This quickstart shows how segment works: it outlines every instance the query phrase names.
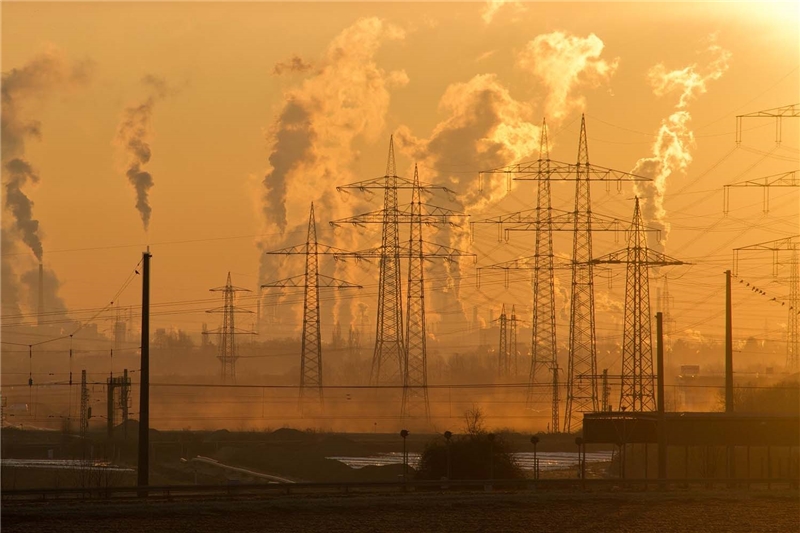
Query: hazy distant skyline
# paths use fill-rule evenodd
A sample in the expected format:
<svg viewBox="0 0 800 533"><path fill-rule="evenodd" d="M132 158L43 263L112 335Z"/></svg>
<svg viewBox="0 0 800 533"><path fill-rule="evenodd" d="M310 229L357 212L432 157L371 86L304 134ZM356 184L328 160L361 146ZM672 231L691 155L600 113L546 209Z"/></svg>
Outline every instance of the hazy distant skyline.
<svg viewBox="0 0 800 533"><path fill-rule="evenodd" d="M32 218L38 220L45 266L62 282L58 295L69 310L105 306L150 243L153 254L153 302L202 300L231 270L235 284L249 287L302 270L301 261L279 264L262 261L264 250L303 241L309 201L316 200L319 240L346 247L376 246L380 234L328 229L328 220L380 208L379 199L341 198L334 186L384 174L388 135L395 133L399 174L410 176L416 161L423 181L448 183L473 218L534 207L533 182L516 183L508 195L502 178L478 194L477 170L537 157L540 120L548 118L553 159L575 161L580 113L586 113L591 162L626 171L641 170L661 152L653 145L663 124L681 129L683 151L663 184L664 222L671 225L665 251L695 265L672 270L673 319L682 335L720 336L708 327L719 323L723 271L731 265L731 248L797 234L800 197L796 189L772 190L770 215L761 213L761 191L734 190L729 216L722 217L722 185L798 169L798 120L784 120L782 146L775 147L772 120L746 120L742 147L734 144L734 116L797 102L800 91L800 8L794 3L528 3L497 6L481 3L10 3L2 3L2 69L5 82L28 66L46 63L49 73L15 89L13 118L4 92L4 124L18 125L25 156L40 180L26 179L19 189L33 201ZM33 313L22 277L38 263L4 203L4 248L4 272L3 315L16 288L23 313ZM143 231L143 212L125 171L131 168L129 137L120 137L127 110L154 103L138 126L150 154L140 167L151 175L149 231ZM765 331L779 339L786 310L755 295L737 294L739 339ZM484 228L471 245L481 266L532 253L533 234L515 236L510 244L498 245L494 229ZM508 303L530 306L530 291L523 282L505 290L500 282L478 291L464 283L461 296L486 310ZM598 277L598 336L611 335L624 291L624 271L617 268L612 289ZM627 184L620 195L593 188L594 210L630 220L634 190ZM188 313L153 317L153 327L178 327L196 334L206 317L203 303ZM771 284L771 257L742 263L742 276ZM374 287L378 269L339 267L337 276ZM433 322L455 311L433 283L428 315ZM554 207L572 208L572 184L553 184ZM597 235L595 256L625 245ZM155 101L153 85L141 80L164 80L171 93ZM139 303L138 287L132 286L120 299L124 306ZM570 253L569 234L556 240L557 252ZM299 321L274 334L296 336ZM374 309L374 289L360 298ZM786 286L770 285L776 296L787 293ZM3 163L11 152L5 137Z"/></svg>

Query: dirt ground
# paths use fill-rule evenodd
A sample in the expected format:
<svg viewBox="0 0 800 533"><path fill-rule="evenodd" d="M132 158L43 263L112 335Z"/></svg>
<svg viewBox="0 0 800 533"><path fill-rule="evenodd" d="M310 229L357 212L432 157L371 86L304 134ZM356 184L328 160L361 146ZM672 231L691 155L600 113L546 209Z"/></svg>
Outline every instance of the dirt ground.
<svg viewBox="0 0 800 533"><path fill-rule="evenodd" d="M398 494L337 496L283 496L240 501L71 503L27 504L3 504L1 530L5 533L87 532L123 533L187 532L198 533L227 531L248 532L444 532L548 532L641 533L646 532L683 533L790 533L800 531L800 502L797 491L751 493L715 492L557 494L547 493Z"/></svg>

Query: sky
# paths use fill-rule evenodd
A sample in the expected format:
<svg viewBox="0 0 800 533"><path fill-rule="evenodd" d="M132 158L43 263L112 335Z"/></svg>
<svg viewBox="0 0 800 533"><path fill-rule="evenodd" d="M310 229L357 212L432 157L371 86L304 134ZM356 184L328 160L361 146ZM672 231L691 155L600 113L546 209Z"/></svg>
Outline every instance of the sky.
<svg viewBox="0 0 800 533"><path fill-rule="evenodd" d="M548 119L551 158L574 163L581 115L585 114L591 163L657 178L653 186L592 187L594 211L630 220L634 195L644 196L647 223L662 230L658 249L693 265L660 270L669 275L676 337L721 339L724 270L731 268L732 248L800 234L800 193L792 188L773 190L768 214L762 213L761 189L733 189L729 215L722 212L722 185L798 169L798 120L783 121L783 142L777 147L771 119L745 119L742 144L734 143L735 115L797 103L800 92L800 8L794 2L682 3L513 3L274 3L192 2L86 3L2 2L3 141L3 334L35 317L30 281L40 243L53 300L82 321L113 300L128 306L139 302L138 279L117 294L150 245L153 303L173 305L173 312L154 315L153 327L181 328L196 336L213 302L207 289L221 285L230 271L234 284L255 290L262 283L302 272L302 259L269 259L263 251L304 242L309 203L316 201L319 241L349 249L377 246L378 229L329 228L328 221L380 208L380 198L337 194L335 186L384 175L389 136L394 134L398 173L410 177L417 162L421 181L448 184L457 198L435 195L429 201L468 212L473 220L535 206L534 183L491 178L479 191L477 171L537 158L541 120ZM502 303L531 306L524 273L507 289L496 275L477 290L472 265L447 266L430 265L429 320L447 325L431 333L455 333L477 304L486 322ZM478 267L532 253L532 234L514 235L509 243L497 243L495 228L479 227L471 240L463 230L433 229L435 238L477 254ZM747 290L734 295L742 326L736 336L763 335L781 339L786 326L785 308ZM322 270L367 286L360 297L344 300L328 311L345 324L357 321L359 302L373 310L377 266L326 263ZM619 336L625 271L598 274L598 335ZM773 278L769 254L741 260L739 275L781 298L788 286ZM572 184L553 184L553 205L568 210L574 201ZM607 235L596 236L595 256L625 246ZM276 336L297 335L301 322L287 319L270 332ZM555 251L570 254L570 236L559 234ZM566 294L569 278L558 276L559 294ZM20 194L31 201L30 213L20 207ZM14 159L30 167L7 166ZM287 315L298 317L298 304Z"/></svg>

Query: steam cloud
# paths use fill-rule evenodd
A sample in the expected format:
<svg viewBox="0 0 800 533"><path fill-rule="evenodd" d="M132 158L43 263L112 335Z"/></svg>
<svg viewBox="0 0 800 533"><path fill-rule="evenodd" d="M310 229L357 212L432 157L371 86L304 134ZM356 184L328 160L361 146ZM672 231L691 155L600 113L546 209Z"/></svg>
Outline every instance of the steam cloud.
<svg viewBox="0 0 800 533"><path fill-rule="evenodd" d="M126 176L136 192L136 208L139 212L145 231L148 230L152 209L149 203L149 191L154 185L153 176L141 168L151 160L151 149L148 143L152 134L151 120L155 103L170 93L165 80L151 75L147 75L141 80L148 88L150 92L145 101L138 105L129 107L124 112L123 119L118 128L117 141L128 152L129 160Z"/></svg>
<svg viewBox="0 0 800 533"><path fill-rule="evenodd" d="M58 88L69 88L87 81L91 70L91 62L81 62L70 65L59 51L52 49L37 56L20 68L16 68L2 74L2 113L0 123L0 150L2 154L2 165L6 175L5 190L5 206L14 217L14 228L20 235L24 243L29 246L37 259L41 262L43 251L38 221L33 216L33 203L22 189L28 182L38 183L39 177L31 165L25 158L25 143L28 138L41 138L41 123L26 114L31 104L42 101Z"/></svg>
<svg viewBox="0 0 800 533"><path fill-rule="evenodd" d="M665 246L668 237L670 226L666 219L664 204L668 178L675 172L685 172L692 161L691 149L695 146L694 135L689 126L691 115L687 109L690 102L698 96L707 92L707 83L719 79L728 68L731 53L713 42L713 37L712 42L707 51L714 58L702 69L696 63L682 69L669 71L663 64L655 65L648 73L648 79L656 96L660 97L677 90L680 95L675 111L662 121L652 148L652 156L638 160L632 173L652 178L653 182L635 183L634 188L637 195L643 198L642 211L646 222L661 229L661 239L655 243L655 237L650 237L654 244Z"/></svg>
<svg viewBox="0 0 800 533"><path fill-rule="evenodd" d="M546 118L558 120L575 108L585 107L585 97L573 94L580 85L598 86L609 80L616 70L620 58L609 61L600 58L604 48L604 42L593 33L584 38L558 31L552 33L540 35L530 41L517 58L518 66L534 75L547 87L549 93L546 102Z"/></svg>
<svg viewBox="0 0 800 533"><path fill-rule="evenodd" d="M487 25L491 23L498 12L502 8L506 5L513 6L518 11L524 11L525 9L524 5L519 1L513 0L490 0L485 3L482 13L482 18Z"/></svg>
<svg viewBox="0 0 800 533"><path fill-rule="evenodd" d="M380 47L387 42L405 39L403 30L378 18L361 18L332 40L322 58L315 62L317 68L285 93L285 102L269 135L271 146L270 167L263 180L262 211L268 230L277 231L280 235L260 242L259 246L265 250L303 241L310 201L314 202L318 225L318 238L325 241L325 220L351 215L356 202L345 203L338 195L330 194L335 186L365 178L353 176L352 167L360 155L354 145L360 139L376 142L384 127L392 89L405 85L409 79L404 71L385 71L376 64L375 56ZM276 257L261 255L261 281L275 279L280 270L280 262ZM339 246L350 247L358 236L348 231ZM356 311L347 310L350 316L338 317L342 324L351 324ZM376 209L371 204L366 209Z"/></svg>
<svg viewBox="0 0 800 533"><path fill-rule="evenodd" d="M467 82L450 85L440 100L439 111L448 116L436 126L428 139L415 138L407 127L400 128L396 137L401 150L420 163L420 173L424 181L440 183L460 192L458 200L460 209L474 214L506 195L506 181L499 179L487 179L481 192L474 172L462 172L468 170L493 168L526 158L538 150L540 127L534 123L532 107L525 103L517 101L493 74L477 75ZM460 288L458 277L449 277L449 266L436 262L431 265L433 279L448 276L447 291L435 291L430 297L433 303L432 308L459 308ZM443 226L434 237L438 242L464 250L469 250L469 236L466 228L457 231ZM458 320L457 316L451 315L447 320ZM466 269L469 261L463 261L463 265Z"/></svg>

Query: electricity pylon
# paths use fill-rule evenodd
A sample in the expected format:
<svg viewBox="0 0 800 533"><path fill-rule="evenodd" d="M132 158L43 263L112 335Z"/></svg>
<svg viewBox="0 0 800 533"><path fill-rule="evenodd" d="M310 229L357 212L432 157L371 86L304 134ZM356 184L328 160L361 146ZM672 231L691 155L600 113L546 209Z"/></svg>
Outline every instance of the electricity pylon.
<svg viewBox="0 0 800 533"><path fill-rule="evenodd" d="M88 429L88 422L91 415L91 411L89 405L90 398L88 385L87 384L87 374L85 368L81 373L80 405L80 410L79 433L81 438L85 439Z"/></svg>
<svg viewBox="0 0 800 533"><path fill-rule="evenodd" d="M360 225L379 222L384 224L383 235L387 236L386 221L388 217L397 225L408 223L410 227L408 246L400 245L398 237L396 246L390 242L387 247L385 238L379 247L351 253L335 254L338 259L355 258L378 258L381 262L381 282L379 288L379 318L376 331L376 343L371 372L371 381L373 385L385 382L397 381L393 371L386 372L387 363L394 367L394 357L399 356L398 370L403 386L401 413L404 417L430 416L427 385L427 362L424 302L424 262L435 257L448 261L473 254L423 240L422 225L453 224L452 218L467 216L445 208L422 203L420 194L427 190L438 189L450 191L444 187L420 183L418 169L415 165L414 177L410 184L413 199L408 207L386 206L381 210L331 222L335 226L347 224ZM394 271L394 266L388 267L396 260L398 265L401 257L409 260L407 303L405 329L405 343L402 335L387 318L395 315L386 312L381 321L381 308L388 307L393 313L393 306L388 306L389 300L395 298L392 284L386 283L387 277L383 272ZM408 189L408 180L393 176L395 202L397 189ZM393 150L390 143L390 164L393 170ZM390 208L396 212L390 218L384 213ZM399 345L403 349L398 354L395 347ZM380 294L386 295L381 301Z"/></svg>
<svg viewBox="0 0 800 533"><path fill-rule="evenodd" d="M337 187L337 191L344 192L355 190L370 193L375 190L383 191L383 209L331 222L334 226L349 224L360 226L367 224L381 224L382 228L377 325L371 375L371 382L376 385L387 380L397 381L398 377L402 376L403 356L405 349L403 334L400 258L400 223L411 223L411 212L400 210L398 200L398 191L415 189L413 180L397 176L393 143L391 135L385 176L361 181ZM429 215L437 222L445 221L455 214L449 210L435 207ZM453 194L451 190L443 186L428 184L417 184L417 189L428 192L438 189ZM384 376L387 365L398 370L390 370L388 376ZM420 214L425 220L425 214Z"/></svg>
<svg viewBox="0 0 800 533"><path fill-rule="evenodd" d="M736 143L740 145L742 138L742 119L747 118L774 118L776 122L775 143L780 144L782 140L782 118L796 118L800 117L800 104L789 105L758 111L736 116Z"/></svg>
<svg viewBox="0 0 800 533"><path fill-rule="evenodd" d="M499 377L507 377L510 372L508 338L508 322L505 308L505 304L503 304L499 318L499 336L498 359L498 373Z"/></svg>
<svg viewBox="0 0 800 533"><path fill-rule="evenodd" d="M686 263L649 249L638 196L635 202L633 219L629 230L627 247L593 260L593 264L625 264L627 273L622 354L621 390L619 408L630 411L656 411L652 348L652 335L650 306L649 267L681 265Z"/></svg>
<svg viewBox="0 0 800 533"><path fill-rule="evenodd" d="M761 187L763 191L762 210L764 214L769 213L769 189L772 187L800 187L800 171L792 171L759 178L747 180L725 185L723 187L723 211L726 216L730 208L730 188L753 187Z"/></svg>
<svg viewBox="0 0 800 533"><path fill-rule="evenodd" d="M510 361L509 360L510 373L515 376L518 374L518 357L517 334L518 323L515 311L515 306L512 305L510 317L508 319L508 346Z"/></svg>
<svg viewBox="0 0 800 533"><path fill-rule="evenodd" d="M319 255L330 255L346 251L318 243L317 238L313 201L310 208L306 243L268 252L271 255L305 255L305 274L263 284L261 288L286 288L291 287L304 289L304 309L301 344L299 402L301 413L312 398L320 410L323 405L323 371L319 291L320 288L332 288L341 289L362 287L343 280L336 279L319 273Z"/></svg>
<svg viewBox="0 0 800 533"><path fill-rule="evenodd" d="M481 172L481 174L494 174L513 175L515 180L550 180L575 181L575 208L573 212L573 247L571 268L572 272L568 370L567 379L567 400L564 427L565 432L571 432L573 419L581 412L597 411L599 407L597 380L597 370L592 249L592 234L591 183L595 181L605 182L609 191L611 182L616 182L619 191L623 181L652 181L648 178L591 164L589 161L585 119L582 115L577 161L576 165L550 160L543 173L541 161L526 162Z"/></svg>
<svg viewBox="0 0 800 533"><path fill-rule="evenodd" d="M734 249L733 266L734 275L738 272L739 253L743 251L771 251L773 255L773 276L777 277L780 265L788 263L789 269L788 280L789 284L787 328L787 345L786 368L790 373L800 370L800 234L790 237L746 246ZM779 257L780 252L789 253L789 263L780 262Z"/></svg>
<svg viewBox="0 0 800 533"><path fill-rule="evenodd" d="M236 347L235 335L252 335L256 332L239 330L235 326L235 313L252 313L252 311L234 306L235 292L251 292L249 289L238 287L232 285L230 272L228 272L227 281L224 286L208 289L212 292L223 292L223 306L205 311L209 313L223 313L223 325L216 330L204 332L205 334L214 333L219 334L218 358L221 363L221 373L222 381L236 381L236 362L239 357Z"/></svg>

